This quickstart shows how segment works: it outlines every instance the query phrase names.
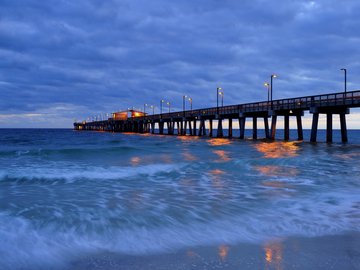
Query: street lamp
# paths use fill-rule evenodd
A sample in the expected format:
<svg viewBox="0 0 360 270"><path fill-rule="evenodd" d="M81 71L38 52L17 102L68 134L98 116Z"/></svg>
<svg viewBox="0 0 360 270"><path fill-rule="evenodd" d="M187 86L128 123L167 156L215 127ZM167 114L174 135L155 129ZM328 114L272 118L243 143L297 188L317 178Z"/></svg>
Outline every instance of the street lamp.
<svg viewBox="0 0 360 270"><path fill-rule="evenodd" d="M185 117L185 98L187 98L187 95L184 95L183 98L183 114Z"/></svg>
<svg viewBox="0 0 360 270"><path fill-rule="evenodd" d="M270 87L271 89L271 109L273 109L273 78L276 78L277 76L276 74L272 74L271 77Z"/></svg>
<svg viewBox="0 0 360 270"><path fill-rule="evenodd" d="M217 87L217 114L219 114L219 103L218 105L219 101L218 98L219 94L219 90L223 90L222 89L221 87Z"/></svg>
<svg viewBox="0 0 360 270"><path fill-rule="evenodd" d="M190 105L190 109L192 112L192 98L190 96L189 99L188 98Z"/></svg>
<svg viewBox="0 0 360 270"><path fill-rule="evenodd" d="M221 92L219 92L220 97L221 95L221 106L223 106L223 103L224 93L222 90Z"/></svg>
<svg viewBox="0 0 360 270"><path fill-rule="evenodd" d="M170 102L165 103L169 106L169 114L170 112L170 104L171 106Z"/></svg>
<svg viewBox="0 0 360 270"><path fill-rule="evenodd" d="M270 85L267 81L266 83L265 81L264 86L266 86L268 91L268 96L267 100L269 103L270 93Z"/></svg>
<svg viewBox="0 0 360 270"><path fill-rule="evenodd" d="M154 110L155 106L151 105L150 108L152 108L152 115L154 115Z"/></svg>
<svg viewBox="0 0 360 270"><path fill-rule="evenodd" d="M347 90L347 69L345 68L341 68L342 71L344 71L344 91L346 94Z"/></svg>
<svg viewBox="0 0 360 270"><path fill-rule="evenodd" d="M160 114L162 114L162 104L166 101L162 99L160 102Z"/></svg>

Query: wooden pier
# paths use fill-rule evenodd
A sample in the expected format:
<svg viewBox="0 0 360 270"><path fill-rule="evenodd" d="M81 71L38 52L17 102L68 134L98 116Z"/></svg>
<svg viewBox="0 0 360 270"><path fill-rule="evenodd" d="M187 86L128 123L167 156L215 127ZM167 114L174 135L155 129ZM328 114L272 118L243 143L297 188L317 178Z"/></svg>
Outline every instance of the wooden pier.
<svg viewBox="0 0 360 270"><path fill-rule="evenodd" d="M297 140L303 140L302 117L305 111L309 111L312 115L312 125L310 141L315 143L317 139L318 122L320 114L326 114L326 142L333 142L333 115L339 115L342 142L348 142L346 122L346 114L350 113L350 108L360 107L360 90L353 91L301 97L260 102L208 108L142 116L138 117L131 117L125 120L116 120L110 117L108 120L74 123L74 130L89 130L98 131L121 132L148 133L155 134L202 136L216 137L220 138L224 136L223 127L223 121L228 119L228 137L233 137L233 120L238 121L240 130L240 139L244 139L245 129L245 124L247 119L252 119L252 139L258 139L258 120L264 121L265 138L274 140L276 137L276 130L278 117L283 117L284 121L284 140L289 140L290 136L289 127L291 118L295 118L297 125ZM216 135L214 132L214 121L217 121ZM269 117L271 120L271 125L269 128ZM207 132L206 125L209 127Z"/></svg>

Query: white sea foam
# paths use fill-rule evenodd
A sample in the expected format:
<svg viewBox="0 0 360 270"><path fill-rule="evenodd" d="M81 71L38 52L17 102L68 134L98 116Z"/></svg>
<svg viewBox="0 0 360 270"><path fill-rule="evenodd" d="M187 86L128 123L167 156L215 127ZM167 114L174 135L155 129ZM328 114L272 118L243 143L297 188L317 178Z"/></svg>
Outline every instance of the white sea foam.
<svg viewBox="0 0 360 270"><path fill-rule="evenodd" d="M154 164L139 166L130 166L122 167L118 166L108 167L104 167L86 166L82 167L69 164L51 164L54 166L41 166L17 167L4 170L0 172L0 179L10 178L19 179L45 179L46 181L57 180L63 180L72 181L88 179L89 180L104 180L127 179L138 175L151 176L160 173L166 173L179 170L183 164Z"/></svg>
<svg viewBox="0 0 360 270"><path fill-rule="evenodd" d="M3 242L0 246L0 262L3 269L40 268L46 269L55 265L61 268L70 261L86 253L104 251L119 252L127 254L142 254L162 252L199 245L222 244L235 244L241 242L261 242L274 237L303 236L318 236L332 234L337 234L348 231L360 231L358 226L359 218L355 214L359 203L356 194L347 194L343 196L334 193L318 198L318 202L314 207L313 200L303 200L297 203L286 199L282 201L282 207L276 208L276 204L271 206L256 209L224 218L195 221L188 215L189 219L156 226L148 221L150 226L140 226L128 223L128 227L113 227L105 217L97 224L102 224L100 228L93 227L90 231L86 223L81 222L74 226L66 226L50 222L42 226L34 225L34 222L24 218L10 216L6 213L0 214L0 238ZM331 208L327 200L337 201ZM89 219L83 216L84 220Z"/></svg>

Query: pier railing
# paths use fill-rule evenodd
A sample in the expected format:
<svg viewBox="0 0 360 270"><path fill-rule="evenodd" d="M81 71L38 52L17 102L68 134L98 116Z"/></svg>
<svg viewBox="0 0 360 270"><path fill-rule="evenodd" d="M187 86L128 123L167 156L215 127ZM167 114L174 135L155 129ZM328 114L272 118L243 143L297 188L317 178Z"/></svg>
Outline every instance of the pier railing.
<svg viewBox="0 0 360 270"><path fill-rule="evenodd" d="M149 115L145 117L137 117L129 118L129 120L140 120L144 119L149 120L164 119L188 117L197 117L215 115L227 115L243 113L266 112L270 110L276 111L283 110L308 110L312 107L326 107L335 106L358 107L360 106L360 90L354 90L356 91L334 93L330 94L317 95L301 97L282 99L270 101L265 101L252 103L214 107L192 110L181 111L168 113Z"/></svg>

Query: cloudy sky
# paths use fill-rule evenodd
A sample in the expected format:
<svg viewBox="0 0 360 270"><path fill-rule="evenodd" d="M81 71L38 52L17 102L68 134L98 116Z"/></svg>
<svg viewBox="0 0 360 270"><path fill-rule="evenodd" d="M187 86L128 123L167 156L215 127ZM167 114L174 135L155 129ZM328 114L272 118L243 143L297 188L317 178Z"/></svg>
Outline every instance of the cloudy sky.
<svg viewBox="0 0 360 270"><path fill-rule="evenodd" d="M360 89L360 0L322 0L318 1L218 0L173 1L161 0L46 0L0 0L0 127L72 127L73 119L82 120L90 116L107 113L130 107L142 108L144 103L158 105L161 98L171 102L174 110L181 109L183 94L192 96L194 108L216 106L216 87L221 86L225 91L224 104L234 104L267 100L267 93L263 84L273 72L280 76L274 80L274 99L343 91L343 73L339 68L348 68L348 90Z"/></svg>

